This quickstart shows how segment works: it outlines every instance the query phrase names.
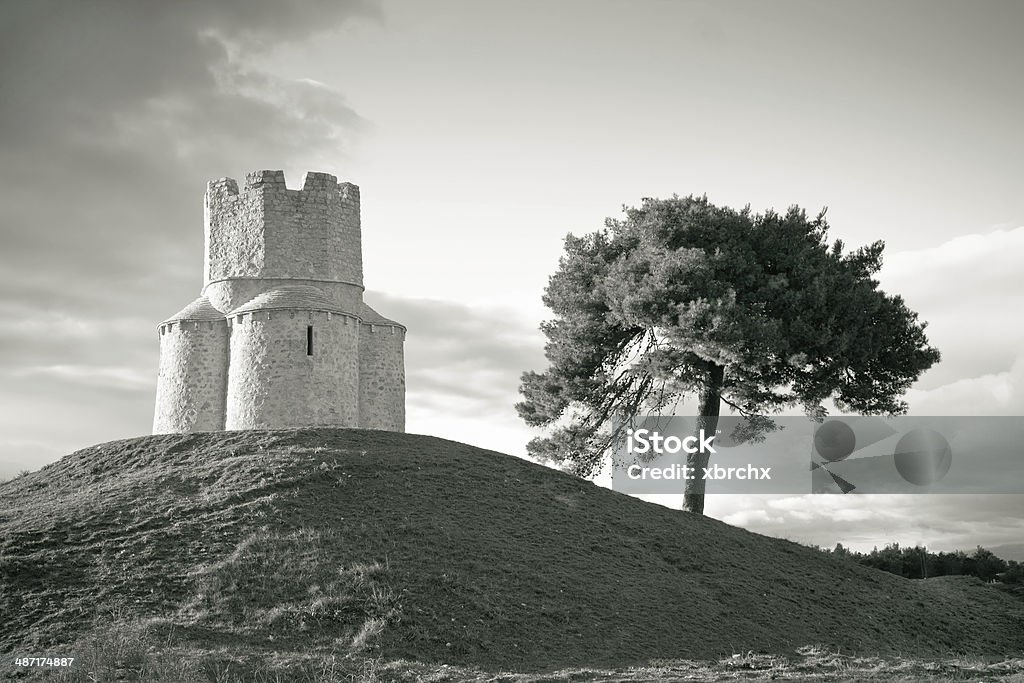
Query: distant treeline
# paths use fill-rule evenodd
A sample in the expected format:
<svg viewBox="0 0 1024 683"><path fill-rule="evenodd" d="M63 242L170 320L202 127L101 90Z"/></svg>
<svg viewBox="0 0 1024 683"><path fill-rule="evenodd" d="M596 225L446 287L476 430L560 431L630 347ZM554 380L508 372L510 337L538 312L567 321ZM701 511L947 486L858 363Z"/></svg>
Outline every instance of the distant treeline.
<svg viewBox="0 0 1024 683"><path fill-rule="evenodd" d="M1024 564L1013 560L1003 560L990 551L980 546L971 554L961 551L932 553L922 546L902 547L897 543L889 544L880 550L876 547L869 553L861 553L847 549L840 542L832 550L820 548L823 552L851 559L863 565L913 579L952 575L965 575L974 576L986 581L996 581L1009 584L1024 584Z"/></svg>

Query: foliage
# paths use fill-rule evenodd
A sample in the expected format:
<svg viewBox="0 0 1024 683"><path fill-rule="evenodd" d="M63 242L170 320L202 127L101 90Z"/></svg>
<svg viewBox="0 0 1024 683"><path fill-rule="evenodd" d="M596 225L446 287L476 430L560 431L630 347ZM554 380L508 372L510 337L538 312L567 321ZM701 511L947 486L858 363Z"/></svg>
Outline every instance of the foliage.
<svg viewBox="0 0 1024 683"><path fill-rule="evenodd" d="M796 205L783 214L772 211L760 214L714 206L704 197L645 199L639 208L626 208L624 220L607 219L605 229L582 237L567 236L564 255L545 292L544 301L556 317L542 324L550 366L545 372L524 372L518 414L530 426L551 427L549 436L531 441L530 454L569 464L578 475L590 475L600 467L605 450L621 435L616 416L625 422L643 412L658 412L675 405L682 396L710 392L707 411L717 419L719 400L745 415L766 415L797 405L818 419L827 413L822 403L831 397L840 409L870 414L901 414L908 407L899 397L922 372L940 359L938 351L928 345L922 324L899 296L882 293L872 276L881 268L884 243L880 241L845 254L841 241L828 245L824 211L812 219Z"/></svg>
<svg viewBox="0 0 1024 683"><path fill-rule="evenodd" d="M1014 560L1003 560L990 551L980 546L970 555L963 551L931 553L923 546L902 547L897 543L888 544L881 551L876 547L869 553L861 553L847 549L840 543L830 552L841 557L847 557L862 565L878 569L907 578L915 579L942 576L964 575L973 576L986 581L996 580L1003 583L1014 584L1024 583L1024 565Z"/></svg>

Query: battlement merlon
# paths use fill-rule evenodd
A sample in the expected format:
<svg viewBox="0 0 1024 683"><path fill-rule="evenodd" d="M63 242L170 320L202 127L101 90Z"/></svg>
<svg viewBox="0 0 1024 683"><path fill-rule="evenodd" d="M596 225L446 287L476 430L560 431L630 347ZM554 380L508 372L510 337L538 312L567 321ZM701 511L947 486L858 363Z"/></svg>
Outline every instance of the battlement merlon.
<svg viewBox="0 0 1024 683"><path fill-rule="evenodd" d="M242 185L230 177L208 182L204 205L205 259L204 284L224 279L289 277L328 280L362 285L360 198L359 187L349 182L338 182L334 174L307 172L301 189L294 190L287 187L283 170L260 170L247 174Z"/></svg>
<svg viewBox="0 0 1024 683"><path fill-rule="evenodd" d="M240 190L238 182L234 178L226 177L210 181L207 186L206 197L207 205L212 207L226 201L231 202L244 201L244 196L263 197L271 193L296 199L322 199L336 195L342 202L353 204L358 208L360 197L359 186L349 182L338 182L337 177L331 174L319 172L307 172L301 190L292 190L287 187L283 171L277 170L263 170L248 173Z"/></svg>

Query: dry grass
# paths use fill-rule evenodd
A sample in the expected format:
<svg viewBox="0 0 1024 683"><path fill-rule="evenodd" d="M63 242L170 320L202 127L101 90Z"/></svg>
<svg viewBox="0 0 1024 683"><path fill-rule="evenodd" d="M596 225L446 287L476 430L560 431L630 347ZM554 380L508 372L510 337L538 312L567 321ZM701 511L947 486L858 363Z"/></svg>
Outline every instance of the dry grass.
<svg viewBox="0 0 1024 683"><path fill-rule="evenodd" d="M298 654L270 659L233 650L207 651L174 648L154 638L152 632L139 622L120 622L91 634L76 646L85 654L77 668L56 672L23 672L22 680L52 680L64 683L86 683L117 680L168 683L292 683L436 683L459 682L492 683L564 683L587 681L610 683L665 683L673 681L788 681L793 682L926 681L943 682L966 681L1018 683L1024 679L1024 659L986 660L965 658L931 661L909 659L847 656L816 646L803 647L788 656L741 653L715 661L655 660L643 666L613 669L576 667L538 673L487 671L475 667L429 664L398 660L386 662L381 658L328 654L305 656Z"/></svg>

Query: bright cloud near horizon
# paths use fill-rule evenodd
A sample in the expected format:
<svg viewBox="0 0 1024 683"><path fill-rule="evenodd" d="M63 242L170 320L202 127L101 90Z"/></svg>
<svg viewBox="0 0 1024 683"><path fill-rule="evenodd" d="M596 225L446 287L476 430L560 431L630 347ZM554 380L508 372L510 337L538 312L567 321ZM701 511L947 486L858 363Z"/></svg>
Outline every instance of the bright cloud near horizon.
<svg viewBox="0 0 1024 683"><path fill-rule="evenodd" d="M366 297L381 313L407 323L408 428L521 456L532 433L514 415L519 374L544 367L541 293L557 264L565 234L590 232L643 198L705 193L715 203L738 207L827 209L832 233L852 248L882 238L888 246L880 282L919 312L944 359L907 393L913 414L1024 414L1024 332L1023 311L1024 197L1022 182L1024 84L1017 73L1024 55L1016 30L1024 21L1024 6L1013 1L859 3L563 0L556 2L229 0L212 3L0 1L0 477L41 466L86 445L150 432L158 351L156 323L196 297L202 282L202 194L208 179L282 167L292 188L308 170L331 172L362 187ZM708 514L755 531L821 544L867 548L893 541L947 548L1010 543L1024 536L1024 496L711 497Z"/></svg>

